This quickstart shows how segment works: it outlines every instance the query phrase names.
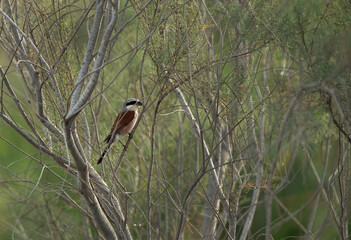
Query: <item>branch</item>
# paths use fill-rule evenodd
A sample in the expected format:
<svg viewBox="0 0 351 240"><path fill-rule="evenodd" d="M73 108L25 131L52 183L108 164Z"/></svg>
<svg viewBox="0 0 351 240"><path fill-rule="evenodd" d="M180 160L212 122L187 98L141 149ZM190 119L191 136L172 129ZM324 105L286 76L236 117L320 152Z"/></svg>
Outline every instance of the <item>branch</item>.
<svg viewBox="0 0 351 240"><path fill-rule="evenodd" d="M12 19L13 19L11 11L10 4L7 0L5 0L5 5L8 11L9 11L9 15L7 15L0 7L0 14L2 14L8 21L11 24L12 28L12 33L21 51L21 55L24 60L28 61L29 59L27 55L25 53L23 46L21 45L21 41L18 35L18 33L30 44L34 51L37 55L46 68L46 70L48 73L53 85L54 89L56 95L59 100L61 111L64 112L65 108L62 97L62 95L59 88L54 74L51 68L44 58L42 56L39 51L35 45L31 40L21 29ZM28 69L31 74L31 76L36 75L38 75L32 66L28 63L26 65ZM39 81L38 76L34 78Z"/></svg>
<svg viewBox="0 0 351 240"><path fill-rule="evenodd" d="M76 146L75 142L72 135L72 131L70 127L72 125L68 121L64 121L64 129L65 139L67 143L68 148L75 162L77 170L78 176L79 185L79 189L81 193L84 197L91 212L94 217L99 228L106 239L118 239L111 225L103 211L97 199L96 195L95 195L89 182L89 177L88 164L84 158L81 155L79 151Z"/></svg>
<svg viewBox="0 0 351 240"><path fill-rule="evenodd" d="M177 96L183 110L187 113L186 115L192 126L194 131L197 138L200 138L201 134L201 131L199 125L196 120L191 110L188 105L182 92L179 87L178 87L174 89L174 91ZM208 147L204 139L200 139L203 143L205 152L205 158L209 158L210 168L213 169L212 173L214 176L215 184L219 192L222 199L226 199L226 198L221 188L217 172L216 173L216 168L211 157ZM225 207L229 207L227 202L223 201L222 202Z"/></svg>
<svg viewBox="0 0 351 240"><path fill-rule="evenodd" d="M305 84L298 92L295 97L292 101L283 119L278 138L277 144L277 148L275 156L273 160L268 179L267 184L265 200L266 202L266 238L269 239L271 232L272 208L273 195L272 188L273 177L275 172L278 160L284 134L285 134L285 130L287 122L298 100L306 91L313 90L320 90L326 93L337 103L336 105L338 108L339 114L343 120L345 118L340 106L332 90L322 85L323 82L329 81L333 79L341 72L343 68L339 68L334 72L321 81L317 81Z"/></svg>
<svg viewBox="0 0 351 240"><path fill-rule="evenodd" d="M16 124L6 115L4 113L0 113L1 118L12 128L22 136L26 141L39 150L43 152L51 157L61 166L65 169L69 170L69 171L73 169L68 168L69 164L69 162L64 158L56 154L49 149L44 146L33 139L29 136Z"/></svg>
<svg viewBox="0 0 351 240"><path fill-rule="evenodd" d="M332 99L337 107L338 112L342 120L344 120L345 123L346 121L346 120L339 102L338 101L333 91L330 89L324 86L321 86L320 88L324 93L328 94L329 98L328 97L327 102L328 108L330 113L334 124L338 129L346 138L351 145L351 141L350 134L349 135L337 120L334 113L332 106Z"/></svg>
<svg viewBox="0 0 351 240"><path fill-rule="evenodd" d="M254 126L255 128L255 121L253 117L253 115L251 115L251 132L255 147L258 158L258 162L256 167L257 169L257 174L255 184L255 189L254 189L250 205L250 209L243 228L240 238L240 240L245 240L251 227L253 219L256 209L260 192L260 186L262 181L263 169L263 165L264 157L263 159L264 133L264 123L263 125L264 119L264 112L265 107L263 103L261 118L261 119L259 127L260 131L260 144L258 141L255 131ZM249 104L251 109L249 110L253 111L252 102L251 96ZM261 97L261 101L264 101L262 95Z"/></svg>
<svg viewBox="0 0 351 240"><path fill-rule="evenodd" d="M192 126L196 136L202 143L205 156L204 157L209 160L210 168L213 170L209 173L212 174L215 186L220 196L221 203L226 210L229 210L229 205L223 192L216 170L217 169L215 166L209 150L207 145L205 141L201 135L201 131L200 127L193 114L189 106L186 101L184 96L179 86L173 90L177 96L182 108L188 114L186 114ZM187 192L186 196L184 200L183 205L184 206L188 196L200 180L203 174L199 174L191 188ZM181 217L180 222L178 228L176 240L177 238L178 240L180 232L184 225L185 217L184 210L181 213ZM203 166L203 173L205 172L205 166ZM171 79L168 80L172 83Z"/></svg>
<svg viewBox="0 0 351 240"><path fill-rule="evenodd" d="M103 15L103 11L104 1L100 0L95 1L98 3L96 9L94 20L90 31L90 35L82 62L82 64L75 83L74 90L72 94L71 102L70 104L71 108L76 104L78 100L84 85L84 83L85 77L89 69L90 62L92 61L93 57L93 53L97 39L100 28L101 22Z"/></svg>
<svg viewBox="0 0 351 240"><path fill-rule="evenodd" d="M82 94L74 105L71 105L70 110L66 117L66 119L71 119L75 117L81 110L90 97L93 91L94 90L99 78L100 70L96 70L98 69L103 65L104 59L111 35L117 21L118 13L115 11L113 11L113 14L109 23L105 31L97 56L93 69L93 72L87 85L85 89ZM77 90L75 90L73 94L73 95L77 95Z"/></svg>

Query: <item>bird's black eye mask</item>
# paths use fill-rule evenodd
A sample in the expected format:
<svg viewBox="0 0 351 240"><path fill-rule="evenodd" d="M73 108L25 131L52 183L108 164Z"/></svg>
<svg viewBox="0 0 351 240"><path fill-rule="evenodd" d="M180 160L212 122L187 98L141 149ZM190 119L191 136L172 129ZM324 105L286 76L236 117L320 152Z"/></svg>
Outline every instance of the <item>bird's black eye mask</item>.
<svg viewBox="0 0 351 240"><path fill-rule="evenodd" d="M133 101L129 102L125 105L127 106L131 105L135 105L136 103L136 101Z"/></svg>

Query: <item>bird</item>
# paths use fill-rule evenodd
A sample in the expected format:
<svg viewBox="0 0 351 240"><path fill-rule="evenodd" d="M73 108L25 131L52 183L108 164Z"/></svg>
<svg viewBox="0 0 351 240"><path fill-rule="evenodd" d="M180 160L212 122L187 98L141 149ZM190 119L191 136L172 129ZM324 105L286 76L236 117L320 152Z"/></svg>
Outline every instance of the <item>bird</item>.
<svg viewBox="0 0 351 240"><path fill-rule="evenodd" d="M124 103L119 113L116 118L108 136L107 136L104 141L108 144L107 145L99 159L97 163L98 164L100 164L111 147L115 142L120 140L123 137L130 133L134 127L136 122L138 118L138 108L143 105L138 99L134 98L128 98Z"/></svg>

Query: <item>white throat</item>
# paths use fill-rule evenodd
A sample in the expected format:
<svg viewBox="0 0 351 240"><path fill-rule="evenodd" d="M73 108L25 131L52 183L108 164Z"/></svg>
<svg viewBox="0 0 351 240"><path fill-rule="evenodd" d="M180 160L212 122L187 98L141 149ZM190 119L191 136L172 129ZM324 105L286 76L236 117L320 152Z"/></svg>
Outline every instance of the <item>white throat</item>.
<svg viewBox="0 0 351 240"><path fill-rule="evenodd" d="M136 113L138 109L138 105L128 105L130 106L126 106L127 111L136 111Z"/></svg>

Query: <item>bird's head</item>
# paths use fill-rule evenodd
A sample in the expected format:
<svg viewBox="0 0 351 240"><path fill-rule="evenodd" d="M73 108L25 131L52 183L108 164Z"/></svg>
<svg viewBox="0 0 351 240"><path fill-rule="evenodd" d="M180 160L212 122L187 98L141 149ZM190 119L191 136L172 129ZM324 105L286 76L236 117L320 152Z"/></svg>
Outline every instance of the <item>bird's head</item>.
<svg viewBox="0 0 351 240"><path fill-rule="evenodd" d="M138 99L134 98L130 98L126 100L123 105L122 110L135 111L141 106L143 105Z"/></svg>

